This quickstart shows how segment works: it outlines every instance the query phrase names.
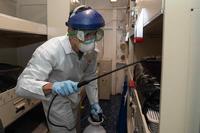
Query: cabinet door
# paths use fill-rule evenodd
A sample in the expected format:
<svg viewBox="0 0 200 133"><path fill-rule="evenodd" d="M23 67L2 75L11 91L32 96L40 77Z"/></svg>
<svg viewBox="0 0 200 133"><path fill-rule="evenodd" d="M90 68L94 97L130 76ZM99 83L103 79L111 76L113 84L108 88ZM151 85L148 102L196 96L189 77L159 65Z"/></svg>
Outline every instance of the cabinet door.
<svg viewBox="0 0 200 133"><path fill-rule="evenodd" d="M193 8L200 8L200 4L199 0L191 0L192 5L190 6Z"/></svg>
<svg viewBox="0 0 200 133"><path fill-rule="evenodd" d="M186 111L188 112L188 123L191 123L187 125L190 127L186 128L189 130L186 132L196 133L200 131L199 127L200 121L199 122L200 118L200 95L200 59L199 61L200 54L200 39L199 37L200 33L200 29L199 25L200 21L200 9L193 9L195 10L191 11L190 20L190 27L191 25L190 32L190 46L189 65L189 75L188 79L189 79L188 91L187 96L188 94L187 103L188 106Z"/></svg>

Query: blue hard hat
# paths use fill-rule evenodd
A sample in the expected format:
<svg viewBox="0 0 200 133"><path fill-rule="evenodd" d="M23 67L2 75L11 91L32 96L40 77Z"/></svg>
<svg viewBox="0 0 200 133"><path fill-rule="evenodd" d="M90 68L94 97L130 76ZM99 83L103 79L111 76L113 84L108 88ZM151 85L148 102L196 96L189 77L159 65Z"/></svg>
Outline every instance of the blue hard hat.
<svg viewBox="0 0 200 133"><path fill-rule="evenodd" d="M105 24L105 22L102 16L95 10L91 8L84 5L78 7L72 12L71 13L69 17L68 22L66 22L66 24L69 28L70 27L74 29L83 30L95 30L100 28L104 26Z"/></svg>

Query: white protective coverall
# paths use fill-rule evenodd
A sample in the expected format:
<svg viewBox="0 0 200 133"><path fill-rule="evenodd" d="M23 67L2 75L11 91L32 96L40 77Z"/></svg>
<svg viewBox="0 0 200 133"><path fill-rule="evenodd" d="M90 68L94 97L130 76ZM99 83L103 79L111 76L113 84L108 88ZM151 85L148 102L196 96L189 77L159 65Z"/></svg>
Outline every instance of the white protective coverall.
<svg viewBox="0 0 200 133"><path fill-rule="evenodd" d="M53 83L57 81L61 81L70 80L78 82L96 77L96 69L97 61L96 63L97 55L97 51L95 50L88 54L84 54L80 60L78 56L72 49L69 41L68 36L62 36L60 37L56 37L44 43L44 44L37 48L21 75L19 76L16 88L16 94L23 97L29 98L33 98L42 100L43 107L46 115L47 115L47 111L51 100L52 100L53 94L45 95L43 91L42 87L49 82ZM73 128L76 123L76 113L75 109L76 109L80 100L78 93L74 94L66 97L58 96L55 100L52 106L50 116L51 121L57 124L61 125L65 125L69 128ZM94 81L85 86L86 91L90 104L98 102L97 81ZM76 133L76 130L70 131L66 129L53 126L48 123L49 128L51 133Z"/></svg>

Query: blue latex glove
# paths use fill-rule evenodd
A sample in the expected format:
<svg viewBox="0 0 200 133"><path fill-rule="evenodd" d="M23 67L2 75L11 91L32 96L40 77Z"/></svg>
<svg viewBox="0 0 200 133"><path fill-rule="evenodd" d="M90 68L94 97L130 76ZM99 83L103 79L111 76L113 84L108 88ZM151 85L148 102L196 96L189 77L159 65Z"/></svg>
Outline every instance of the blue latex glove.
<svg viewBox="0 0 200 133"><path fill-rule="evenodd" d="M53 83L52 90L53 93L63 96L68 96L75 93L79 91L79 90L78 86L77 88L78 82L74 82L70 80L65 81L57 82Z"/></svg>
<svg viewBox="0 0 200 133"><path fill-rule="evenodd" d="M103 113L103 112L99 104L97 103L91 105L91 110L90 114L93 121L98 122L102 121Z"/></svg>

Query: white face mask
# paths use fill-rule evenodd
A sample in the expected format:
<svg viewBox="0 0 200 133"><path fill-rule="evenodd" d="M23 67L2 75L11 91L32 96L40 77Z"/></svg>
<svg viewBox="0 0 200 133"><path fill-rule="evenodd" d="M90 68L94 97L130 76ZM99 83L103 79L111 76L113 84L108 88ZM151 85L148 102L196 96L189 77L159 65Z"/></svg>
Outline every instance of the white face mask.
<svg viewBox="0 0 200 133"><path fill-rule="evenodd" d="M94 50L95 46L95 41L94 40L90 42L91 43L85 42L80 44L80 46L79 50L84 53L87 52Z"/></svg>

